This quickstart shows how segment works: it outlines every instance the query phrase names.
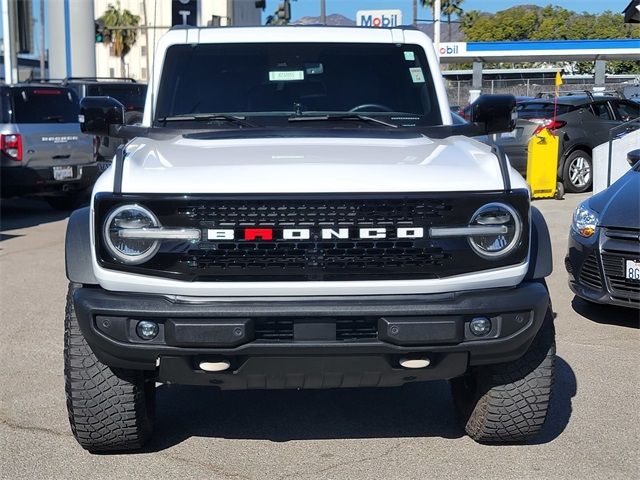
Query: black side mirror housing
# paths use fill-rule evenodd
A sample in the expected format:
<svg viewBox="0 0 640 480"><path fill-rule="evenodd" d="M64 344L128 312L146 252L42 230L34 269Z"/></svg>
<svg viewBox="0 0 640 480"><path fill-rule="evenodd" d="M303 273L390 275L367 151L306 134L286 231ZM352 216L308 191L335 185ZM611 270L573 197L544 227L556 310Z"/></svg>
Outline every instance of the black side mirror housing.
<svg viewBox="0 0 640 480"><path fill-rule="evenodd" d="M124 116L125 108L119 101L111 97L105 96L88 96L80 99L79 121L82 133L103 136L109 136L110 127L115 126L120 126L124 124Z"/></svg>
<svg viewBox="0 0 640 480"><path fill-rule="evenodd" d="M481 95L471 106L470 117L471 121L478 124L484 131L487 135L511 131L515 128L517 116L516 111L516 98L512 95Z"/></svg>
<svg viewBox="0 0 640 480"><path fill-rule="evenodd" d="M633 167L636 163L640 162L640 149L636 149L627 153L627 160L629 164Z"/></svg>

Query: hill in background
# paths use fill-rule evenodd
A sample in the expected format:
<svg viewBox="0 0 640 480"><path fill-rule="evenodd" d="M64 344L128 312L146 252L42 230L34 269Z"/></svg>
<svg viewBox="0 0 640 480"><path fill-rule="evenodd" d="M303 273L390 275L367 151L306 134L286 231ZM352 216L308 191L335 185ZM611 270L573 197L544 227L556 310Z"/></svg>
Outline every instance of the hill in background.
<svg viewBox="0 0 640 480"><path fill-rule="evenodd" d="M449 25L443 20L441 30L441 41L444 42L454 41L452 42L463 41L463 36L458 23L451 23L451 38L449 38ZM330 26L355 26L357 22L343 15L333 13L335 14L328 15L326 24ZM309 25L320 24L320 16L306 16L292 22L293 25ZM433 24L421 23L417 27L430 37L433 38Z"/></svg>

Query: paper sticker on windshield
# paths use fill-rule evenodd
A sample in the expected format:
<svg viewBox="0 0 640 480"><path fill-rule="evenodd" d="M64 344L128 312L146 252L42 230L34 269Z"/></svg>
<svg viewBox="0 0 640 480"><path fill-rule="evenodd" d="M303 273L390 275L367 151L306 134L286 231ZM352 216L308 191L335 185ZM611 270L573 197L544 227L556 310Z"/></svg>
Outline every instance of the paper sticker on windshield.
<svg viewBox="0 0 640 480"><path fill-rule="evenodd" d="M423 83L425 82L425 78L421 67L413 67L409 69L413 82L416 83Z"/></svg>
<svg viewBox="0 0 640 480"><path fill-rule="evenodd" d="M415 55L413 51L406 51L405 50L404 55L405 60L410 61L414 61L415 59Z"/></svg>
<svg viewBox="0 0 640 480"><path fill-rule="evenodd" d="M285 81L295 81L304 80L304 71L300 70L294 71L269 71L269 80L274 82Z"/></svg>

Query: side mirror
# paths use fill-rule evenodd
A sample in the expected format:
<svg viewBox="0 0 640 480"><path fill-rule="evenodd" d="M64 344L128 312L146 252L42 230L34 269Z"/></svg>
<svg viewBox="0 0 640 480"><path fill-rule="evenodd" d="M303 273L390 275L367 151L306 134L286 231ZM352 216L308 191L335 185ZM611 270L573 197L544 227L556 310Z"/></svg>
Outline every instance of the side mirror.
<svg viewBox="0 0 640 480"><path fill-rule="evenodd" d="M105 96L90 96L80 99L79 121L82 133L103 136L109 136L110 126L124 125L124 106L114 98Z"/></svg>
<svg viewBox="0 0 640 480"><path fill-rule="evenodd" d="M512 95L482 95L471 105L470 114L470 118L472 122L480 124L480 127L484 129L486 135L511 131L515 128L517 116L516 111L516 98Z"/></svg>
<svg viewBox="0 0 640 480"><path fill-rule="evenodd" d="M633 167L636 163L640 162L640 149L636 149L627 153L627 160L629 164Z"/></svg>

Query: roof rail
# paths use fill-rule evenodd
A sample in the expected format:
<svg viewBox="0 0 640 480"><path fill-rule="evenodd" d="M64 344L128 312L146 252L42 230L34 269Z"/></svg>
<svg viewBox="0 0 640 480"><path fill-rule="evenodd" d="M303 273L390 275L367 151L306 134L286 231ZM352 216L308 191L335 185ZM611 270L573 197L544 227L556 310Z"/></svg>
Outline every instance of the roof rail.
<svg viewBox="0 0 640 480"><path fill-rule="evenodd" d="M137 83L135 79L128 77L67 77L62 80L63 83L67 83L73 81L125 81L133 83Z"/></svg>
<svg viewBox="0 0 640 480"><path fill-rule="evenodd" d="M593 102L594 97L609 96L613 96L618 97L620 96L619 92L615 91L609 91L601 90L603 91L581 90L570 90L566 91L561 91L557 92L553 91L545 92L538 92L534 98L553 98L557 95L560 96L571 96L586 95Z"/></svg>

